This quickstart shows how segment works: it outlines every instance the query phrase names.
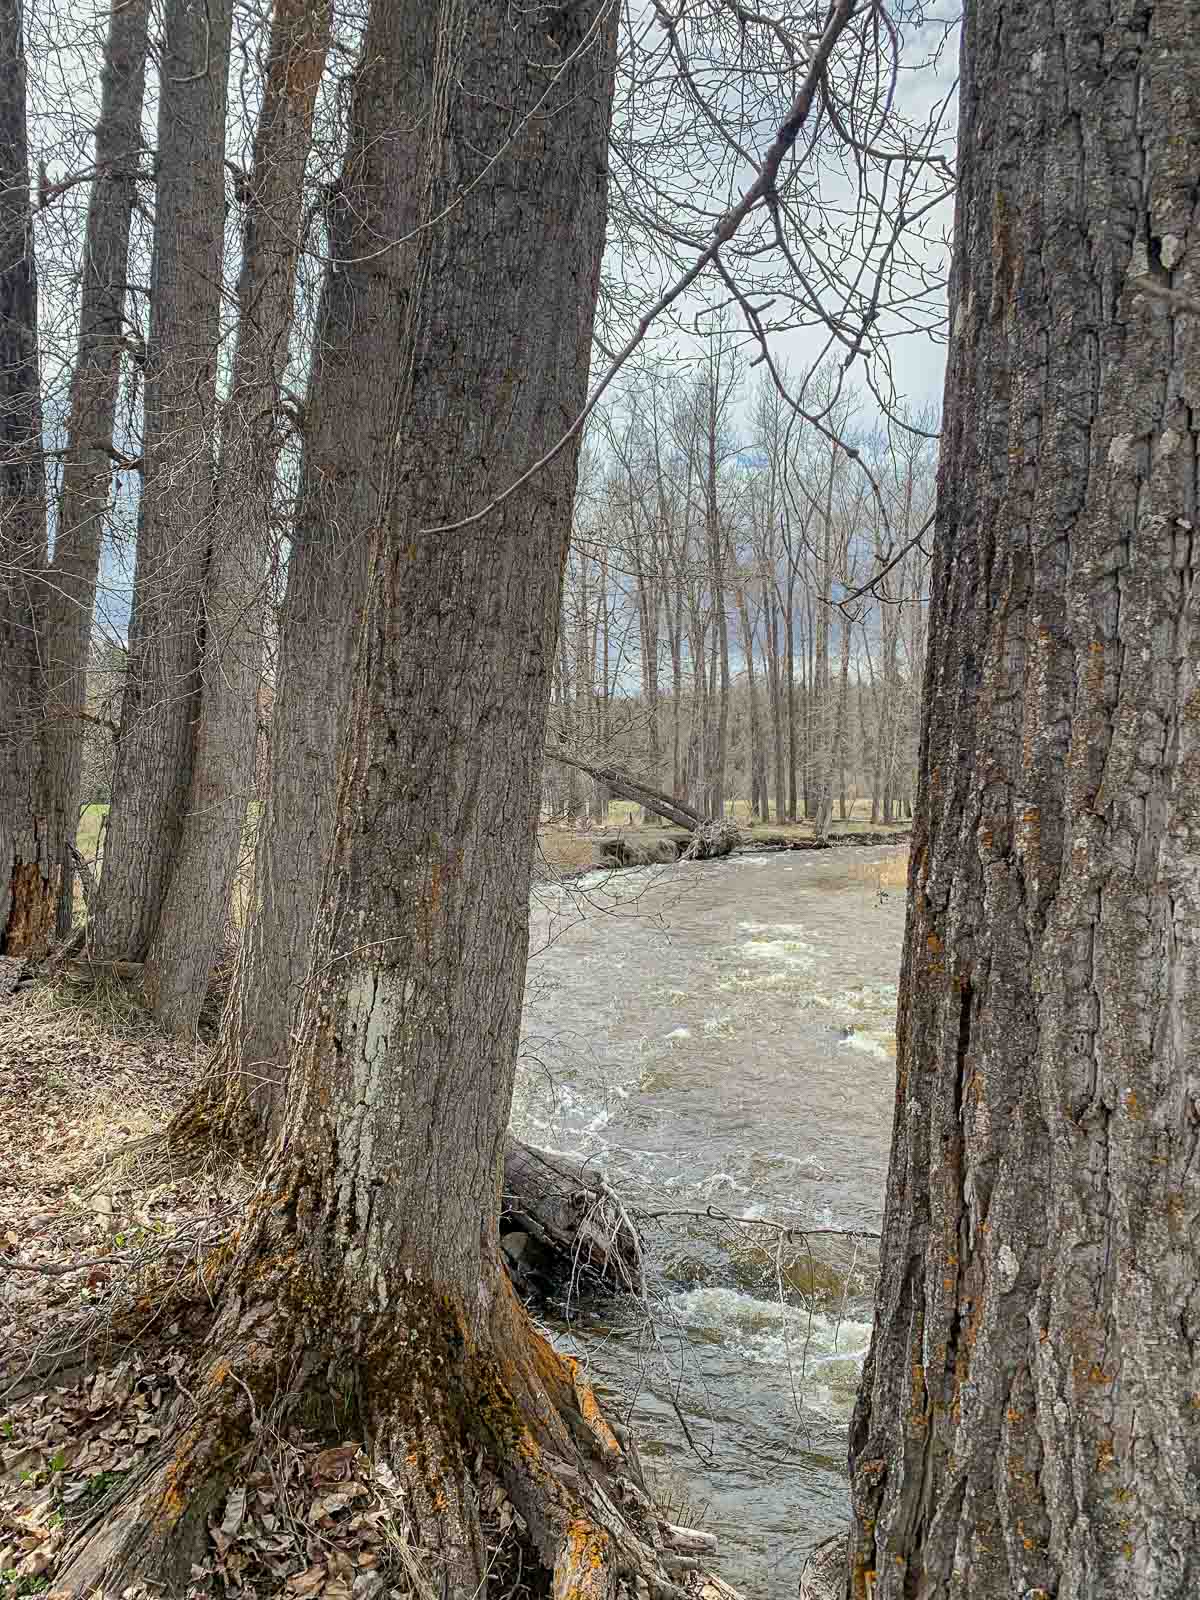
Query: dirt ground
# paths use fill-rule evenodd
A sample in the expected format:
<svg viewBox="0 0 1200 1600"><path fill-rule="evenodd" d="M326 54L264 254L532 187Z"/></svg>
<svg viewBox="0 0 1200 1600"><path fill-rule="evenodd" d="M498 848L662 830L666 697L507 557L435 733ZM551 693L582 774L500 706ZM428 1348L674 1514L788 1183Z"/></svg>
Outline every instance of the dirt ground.
<svg viewBox="0 0 1200 1600"><path fill-rule="evenodd" d="M0 1124L8 1135L0 1187L0 1600L66 1594L55 1587L73 1545L108 1516L122 1491L159 1451L178 1397L186 1391L207 1307L192 1327L174 1325L143 1338L124 1338L132 1310L188 1274L229 1231L249 1192L252 1176L224 1160L185 1174L175 1171L155 1133L184 1101L203 1067L203 1052L180 1049L161 1038L119 986L104 991L59 981L25 991L0 1004ZM209 1525L209 1548L185 1593L168 1600L384 1600L400 1596L434 1600L438 1593L406 1534L405 1511L395 1478L369 1460L357 1441L314 1437L268 1415L238 1480ZM524 1597L519 1558L520 1519L497 1483L484 1512L498 1595ZM165 1600L136 1585L95 1594L95 1600Z"/></svg>
<svg viewBox="0 0 1200 1600"><path fill-rule="evenodd" d="M0 1000L0 1125L8 1135L0 1187L0 1600L68 1600L62 1578L79 1542L112 1516L119 1499L162 1452L176 1412L191 1413L190 1387L212 1306L205 1294L204 1263L232 1230L253 1188L254 1176L222 1155L178 1171L159 1135L174 1111L186 1103L206 1066L206 1050L181 1048L160 1036L119 979L97 984L59 977ZM371 1460L358 1440L315 1435L268 1411L208 1529L208 1548L179 1595L136 1584L94 1590L88 1600L442 1600L441 1580L409 1535L404 1494L386 1464ZM480 1515L489 1557L490 1600L532 1600L546 1591L532 1562L524 1524L498 1481L483 1477ZM693 1572L679 1591L691 1600L739 1600L721 1581ZM183 1285L184 1320L151 1327L145 1312ZM663 1516L676 1515L670 1484L651 1490Z"/></svg>

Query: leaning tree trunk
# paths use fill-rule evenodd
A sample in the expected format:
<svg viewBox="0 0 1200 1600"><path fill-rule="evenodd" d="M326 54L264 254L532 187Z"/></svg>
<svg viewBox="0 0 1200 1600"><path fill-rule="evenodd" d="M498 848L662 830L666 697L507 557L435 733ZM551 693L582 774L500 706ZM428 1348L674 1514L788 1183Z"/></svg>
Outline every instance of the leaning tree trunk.
<svg viewBox="0 0 1200 1600"><path fill-rule="evenodd" d="M39 953L53 930L63 857L62 814L42 743L45 684L43 667L46 542L44 458L42 452L38 343L38 299L33 247L26 121L25 59L20 0L0 0L0 955L19 956Z"/></svg>
<svg viewBox="0 0 1200 1600"><path fill-rule="evenodd" d="M577 1371L532 1330L501 1269L496 1222L527 948L529 868L562 569L570 526L577 449L566 448L521 490L492 505L583 406L601 256L617 11L601 0L548 11L389 1L368 22L368 52L407 88L409 119L426 134L401 146L420 205L403 359L395 374L402 405L386 499L371 535L370 584L313 975L302 1011L283 1131L229 1263L207 1353L161 1457L65 1575L70 1592L137 1575L180 1593L226 1487L237 1446L269 1411L276 1428L303 1413L355 1428L400 1480L432 1588L456 1600L487 1592L488 1559L479 1524L480 1477L501 1480L529 1529L529 1545L561 1600L609 1600L621 1575L661 1578L652 1516L628 1456Z"/></svg>
<svg viewBox="0 0 1200 1600"><path fill-rule="evenodd" d="M1200 394L1200 41L1191 0L1109 0L1088 8L1061 0L970 0L966 7L951 341L900 1020L896 1109L875 1333L852 1431L853 1532L849 1584L855 1600L914 1596L1187 1600L1199 1593L1200 1193L1196 1167L1200 1053L1200 640L1196 409Z"/></svg>
<svg viewBox="0 0 1200 1600"><path fill-rule="evenodd" d="M691 830L696 829L705 819L678 797L665 795L640 779L616 769L589 764L552 746L544 752L549 759L586 774L614 795L631 801L681 827Z"/></svg>
<svg viewBox="0 0 1200 1600"><path fill-rule="evenodd" d="M110 12L94 151L95 174L90 192L80 285L80 319L57 515L47 621L48 694L47 751L64 810L62 825L66 846L57 917L57 935L68 936L73 922L74 848L83 762L90 644L104 521L111 495L113 429L124 343L130 229L142 143L141 127L147 46L147 0L129 0Z"/></svg>
<svg viewBox="0 0 1200 1600"><path fill-rule="evenodd" d="M205 561L214 526L213 467L224 213L224 137L232 0L209 0L203 8L184 0L166 0L158 120L158 167L150 323L144 391L143 472L128 658L105 860L92 945L102 957L142 960L154 934L177 850L191 780L203 629L200 601Z"/></svg>
<svg viewBox="0 0 1200 1600"><path fill-rule="evenodd" d="M182 1035L195 1032L229 908L253 785L265 615L265 576L271 538L276 464L283 437L281 391L288 358L306 167L316 98L329 42L329 4L310 6L303 0L277 0L271 30L263 99L246 193L243 257L238 287L238 329L229 397L224 407L216 514L203 591L205 634L200 666L201 703L195 732L191 787L174 868L146 962L146 985L155 1014L163 1025Z"/></svg>

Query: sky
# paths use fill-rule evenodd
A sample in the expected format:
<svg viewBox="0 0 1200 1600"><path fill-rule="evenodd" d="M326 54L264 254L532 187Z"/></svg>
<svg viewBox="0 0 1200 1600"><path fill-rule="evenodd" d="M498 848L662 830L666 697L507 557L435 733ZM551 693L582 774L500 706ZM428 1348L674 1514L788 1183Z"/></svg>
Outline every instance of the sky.
<svg viewBox="0 0 1200 1600"><path fill-rule="evenodd" d="M725 126L732 130L748 160L731 159L715 132L687 130L695 115L681 101L662 42L647 26L648 5L626 4L626 50L638 29L662 66L647 82L637 82L638 60L632 53L618 95L613 184L623 191L637 186L618 159L624 129L637 156L650 148L663 211L671 224L695 232L699 217L716 217L755 176L751 160L769 146L787 102L787 84L769 72L758 82L711 67L698 43L693 57L698 80ZM46 159L50 181L87 165L87 131L94 120L103 11L75 19L54 7L43 13L35 1L31 9L32 154ZM45 332L44 383L61 398L71 355L78 249L67 248L67 230L81 231L87 188L79 187L72 212L60 205L38 228L58 227L57 249L42 248L42 315ZM622 337L692 256L686 247L669 253L635 229L633 238L610 237L605 275L623 291L623 306L613 325ZM914 410L940 406L944 356L941 339L926 332L903 334L899 320L885 315L879 326L887 337L892 393ZM901 115L918 124L952 91L957 65L957 41L947 41L934 66L917 67L945 31L932 24L912 31L894 98ZM647 355L684 363L700 349L715 300L727 297L710 269L698 292L686 295L655 325L638 360ZM816 214L823 205L833 217L853 192L835 165L821 159L812 186L813 206L804 212L803 236L811 253L801 261L811 280L822 272ZM787 369L793 386L820 353L826 333L813 327L772 332L771 361ZM131 577L128 559L111 549L104 565L101 605L107 627L118 635L125 631ZM924 239L912 242L914 261L937 279L944 275L953 203L946 198L926 217ZM879 419L879 410L865 383L868 368L861 357L849 375L861 398L866 426ZM127 539L133 521L132 482L123 482L114 511ZM646 127L661 128L674 114L680 118L677 150L661 137L657 145L641 139ZM244 104L245 67L234 60L232 104ZM935 293L926 304L922 321L935 328L944 309ZM156 92L151 82L146 99L146 137L152 142ZM877 197L883 167L870 168L866 188ZM613 235L625 227L618 217L622 195L615 195ZM608 363L598 351L592 376L602 375ZM753 268L747 268L738 283L754 288ZM745 325L734 307L728 317L734 329ZM753 385L744 384L741 403L748 408ZM953 137L952 106L944 128ZM55 25L75 31L52 36ZM231 230L232 255L236 257L236 230ZM896 0L903 7L922 0Z"/></svg>

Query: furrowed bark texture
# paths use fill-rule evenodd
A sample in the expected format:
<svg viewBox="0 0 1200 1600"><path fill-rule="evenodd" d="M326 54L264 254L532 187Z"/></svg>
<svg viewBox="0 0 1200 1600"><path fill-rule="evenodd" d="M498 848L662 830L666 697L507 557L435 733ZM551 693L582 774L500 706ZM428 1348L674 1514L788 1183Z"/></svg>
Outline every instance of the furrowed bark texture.
<svg viewBox="0 0 1200 1600"><path fill-rule="evenodd" d="M45 496L37 335L38 300L33 245L26 122L25 60L20 0L0 0L0 955L21 956L39 953L51 934L62 864L60 815L42 744L45 683L43 667L46 543Z"/></svg>
<svg viewBox="0 0 1200 1600"><path fill-rule="evenodd" d="M61 938L69 934L73 919L74 845L83 759L89 654L104 519L109 507L113 462L110 454L124 336L130 224L141 156L141 126L147 43L147 0L130 0L110 11L94 150L95 177L90 192L80 290L80 323L58 505L47 622L48 691L47 750L64 808L62 824L66 845L56 931Z"/></svg>
<svg viewBox="0 0 1200 1600"><path fill-rule="evenodd" d="M444 526L480 508L557 439L583 403L602 248L617 9L597 0L546 13L444 0L438 5L377 5L372 34L383 82L402 85L421 140L407 144L420 199L396 384L401 402L386 497L371 535L369 608L359 652L313 979L305 993L283 1131L231 1265L193 1420L140 1498L120 1511L67 1577L77 1593L107 1564L175 1585L185 1577L228 1468L229 1441L272 1401L340 1400L403 1481L436 1587L455 1597L486 1593L486 1564L473 1488L479 1454L508 1487L560 1600L614 1596L620 1532L649 1514L644 1500L618 1510L615 1475L627 1458L576 1371L532 1331L501 1269L496 1229L528 935L528 887L548 688L575 477L572 448L480 523L456 530Z"/></svg>
<svg viewBox="0 0 1200 1600"><path fill-rule="evenodd" d="M367 617L359 647L333 854L322 897L332 916L317 958L293 1097L336 1143L346 1205L355 1187L388 1170L387 1192L358 1197L363 1248L469 1299L479 1293L481 1244L492 1236L515 1063L528 931L528 889L550 673L576 472L572 448L483 521L458 530L445 526L479 509L555 441L583 403L605 215L606 151L615 21L601 0L528 19L502 5L473 7L446 1L390 22L391 72L409 85L410 104L427 105L435 133L413 155L421 221L406 298L400 411L384 505L372 541Z"/></svg>
<svg viewBox="0 0 1200 1600"><path fill-rule="evenodd" d="M242 264L238 287L238 329L229 399L224 408L214 526L203 591L205 633L200 668L201 692L190 792L174 867L146 963L147 988L158 1020L176 1033L191 1034L197 1026L227 917L252 789L264 631L266 567L272 534L275 470L282 439L281 388L288 357L299 243L305 166L310 147L314 107L329 41L329 5L308 6L301 0L281 0L274 12L260 119L247 191Z"/></svg>
<svg viewBox="0 0 1200 1600"><path fill-rule="evenodd" d="M224 206L224 134L232 0L211 0L202 9L185 0L166 0L158 125L158 170L150 325L144 393L143 475L128 663L100 897L92 943L98 955L143 960L158 920L179 839L191 779L204 629L200 598L213 522L213 472Z"/></svg>
<svg viewBox="0 0 1200 1600"><path fill-rule="evenodd" d="M378 519L392 440L398 425L396 376L401 364L414 252L391 242L407 238L420 221L412 106L409 81L395 69L382 6L372 10L354 91L349 148L328 222L331 263L324 281L304 423L302 476L281 616L268 790L257 833L253 906L224 1023L219 1068L231 1100L260 1132L276 1128L283 1109L296 1006L308 969L323 872L332 840L339 740L348 713L353 655L364 606L369 531Z"/></svg>
<svg viewBox="0 0 1200 1600"><path fill-rule="evenodd" d="M1200 1295L1200 1009L1200 619L1197 614L1197 418L1200 413L1200 35L1188 0L973 0L966 6L957 225L925 710L900 1013L896 1112L875 1333L852 1432L852 1596L1180 1600L1200 1592Z"/></svg>

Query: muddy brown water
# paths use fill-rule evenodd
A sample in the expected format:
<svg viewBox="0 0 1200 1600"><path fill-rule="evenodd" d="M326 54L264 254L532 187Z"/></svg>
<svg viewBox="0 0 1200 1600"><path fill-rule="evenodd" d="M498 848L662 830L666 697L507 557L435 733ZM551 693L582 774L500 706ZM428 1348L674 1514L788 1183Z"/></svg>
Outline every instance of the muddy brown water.
<svg viewBox="0 0 1200 1600"><path fill-rule="evenodd" d="M805 1549L845 1523L847 1428L869 1332L874 1250L837 1230L879 1230L894 1084L896 986L904 917L904 890L880 889L879 872L898 852L882 847L822 853L763 853L668 868L590 874L570 885L537 889L514 1128L532 1143L592 1158L649 1221L653 1317L624 1304L553 1309L546 1316L555 1341L584 1358L610 1406L632 1416L649 1473L680 1521L701 1523L721 1539L720 1573L755 1600L794 1595ZM805 1244L730 1218L763 1219L814 1232Z"/></svg>

